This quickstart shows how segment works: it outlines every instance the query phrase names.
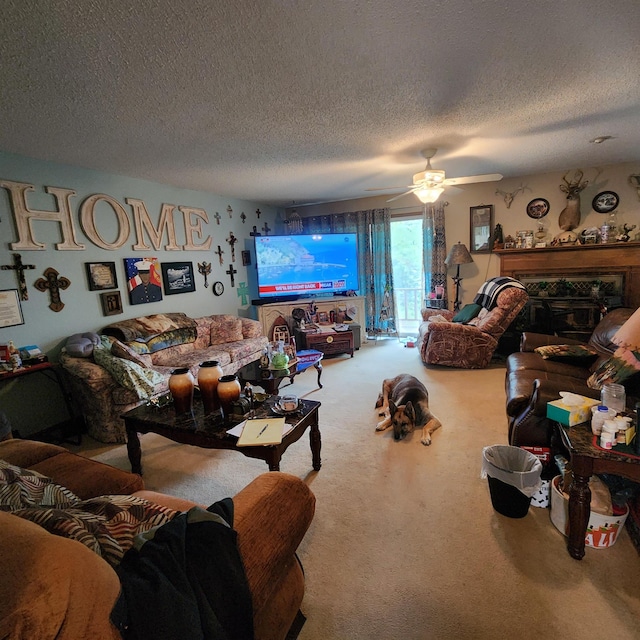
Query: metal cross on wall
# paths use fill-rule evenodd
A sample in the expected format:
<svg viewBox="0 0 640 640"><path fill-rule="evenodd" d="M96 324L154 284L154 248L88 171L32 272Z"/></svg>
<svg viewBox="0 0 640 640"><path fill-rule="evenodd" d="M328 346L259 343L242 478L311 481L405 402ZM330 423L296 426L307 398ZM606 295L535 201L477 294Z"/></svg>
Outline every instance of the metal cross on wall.
<svg viewBox="0 0 640 640"><path fill-rule="evenodd" d="M28 299L28 295L27 286L24 274L24 270L36 269L35 265L23 265L21 258L21 254L15 253L13 255L14 265L4 265L0 266L0 269L5 270L15 270L18 280L20 295L20 299L24 301Z"/></svg>
<svg viewBox="0 0 640 640"><path fill-rule="evenodd" d="M65 277L58 278L59 272L51 266L43 272L44 278L40 278L33 284L37 289L44 292L48 289L50 298L49 308L55 312L61 311L65 306L60 298L59 289L67 289L71 283L69 279Z"/></svg>
<svg viewBox="0 0 640 640"><path fill-rule="evenodd" d="M226 209L229 215L229 218L232 218L232 214L233 210L229 204Z"/></svg>
<svg viewBox="0 0 640 640"><path fill-rule="evenodd" d="M222 250L220 245L217 246L217 251L213 253L215 253L219 257L219 261L220 265L223 265L223 257L224 251Z"/></svg>
<svg viewBox="0 0 640 640"><path fill-rule="evenodd" d="M249 235L253 237L261 236L261 233L257 231L257 226L255 225L253 225L252 230Z"/></svg>
<svg viewBox="0 0 640 640"><path fill-rule="evenodd" d="M247 217L243 210L240 216L241 219L243 224L245 224L245 221Z"/></svg>
<svg viewBox="0 0 640 640"><path fill-rule="evenodd" d="M233 288L235 285L235 281L234 276L237 272L238 271L234 269L232 263L230 266L229 264L229 269L224 273L226 273L230 275L231 285Z"/></svg>
<svg viewBox="0 0 640 640"><path fill-rule="evenodd" d="M268 223L266 221L264 225L262 228L263 232L264 230L265 235L268 235L269 231L271 231L272 230L268 227Z"/></svg>
<svg viewBox="0 0 640 640"><path fill-rule="evenodd" d="M213 217L216 219L216 223L219 225L220 225L220 221L221 217L220 213L216 211Z"/></svg>
<svg viewBox="0 0 640 640"><path fill-rule="evenodd" d="M256 215L258 219L260 219L261 213L262 213L260 209L258 209L260 208L256 209Z"/></svg>

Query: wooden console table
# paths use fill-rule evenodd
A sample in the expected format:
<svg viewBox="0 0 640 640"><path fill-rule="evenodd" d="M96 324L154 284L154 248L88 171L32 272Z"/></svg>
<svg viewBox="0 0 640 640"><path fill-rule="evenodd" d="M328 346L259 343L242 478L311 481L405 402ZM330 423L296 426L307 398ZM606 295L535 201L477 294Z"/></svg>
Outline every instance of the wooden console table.
<svg viewBox="0 0 640 640"><path fill-rule="evenodd" d="M352 330L339 332L335 331L316 333L306 333L296 329L294 331L296 342L298 348L309 349L320 351L326 355L349 354L353 357L354 353L354 339Z"/></svg>

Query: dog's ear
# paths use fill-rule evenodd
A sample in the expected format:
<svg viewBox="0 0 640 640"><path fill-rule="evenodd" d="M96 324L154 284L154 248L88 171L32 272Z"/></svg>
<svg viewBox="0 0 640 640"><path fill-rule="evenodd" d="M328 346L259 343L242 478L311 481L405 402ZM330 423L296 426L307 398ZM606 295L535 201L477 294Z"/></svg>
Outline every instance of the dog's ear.
<svg viewBox="0 0 640 640"><path fill-rule="evenodd" d="M410 401L406 403L404 410L405 415L408 417L411 422L415 423L416 416L415 415L415 410L413 405L411 401Z"/></svg>
<svg viewBox="0 0 640 640"><path fill-rule="evenodd" d="M390 399L389 398L388 405L389 403L389 408L390 416L392 416L396 413L397 409L397 407L395 403Z"/></svg>

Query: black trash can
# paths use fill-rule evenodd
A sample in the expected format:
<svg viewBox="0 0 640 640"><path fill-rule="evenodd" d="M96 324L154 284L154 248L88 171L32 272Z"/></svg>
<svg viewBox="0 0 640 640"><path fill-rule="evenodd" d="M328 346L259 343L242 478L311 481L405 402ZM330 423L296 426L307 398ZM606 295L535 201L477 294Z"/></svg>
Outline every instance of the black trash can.
<svg viewBox="0 0 640 640"><path fill-rule="evenodd" d="M492 504L493 508L499 513L511 518L521 518L527 515L532 495L537 491L541 483L542 464L538 458L526 450L516 447L505 445L494 445L483 449L483 477L487 476Z"/></svg>

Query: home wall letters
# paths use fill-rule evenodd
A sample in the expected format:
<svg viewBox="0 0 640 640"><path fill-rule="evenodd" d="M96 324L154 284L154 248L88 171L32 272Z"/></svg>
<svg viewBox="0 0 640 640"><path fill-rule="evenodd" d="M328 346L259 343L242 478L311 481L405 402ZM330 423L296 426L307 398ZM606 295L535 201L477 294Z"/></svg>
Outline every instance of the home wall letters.
<svg viewBox="0 0 640 640"><path fill-rule="evenodd" d="M212 242L211 236L203 237L203 223L209 223L208 213L204 209L168 204L162 204L157 228L153 223L144 202L135 198L125 198L125 203L131 207L136 240L131 249L140 250L163 249L167 251L208 251ZM57 222L60 226L62 241L55 244L55 248L62 251L85 250L87 246L78 242L70 198L77 195L73 189L44 186L45 192L54 196L56 209L51 211L30 209L27 203L27 193L35 191L34 185L0 179L0 186L8 191L18 239L9 245L12 250L46 250L47 246L35 238L32 224L33 220ZM124 245L131 234L130 216L124 206L116 199L106 194L91 194L80 204L79 217L82 230L91 243L105 250L116 250ZM101 205L101 216L107 211L114 215L118 230L114 241L110 242L101 235L96 224L96 208ZM181 213L186 242L182 246L177 243L174 215L176 210ZM166 234L166 245L161 245Z"/></svg>

